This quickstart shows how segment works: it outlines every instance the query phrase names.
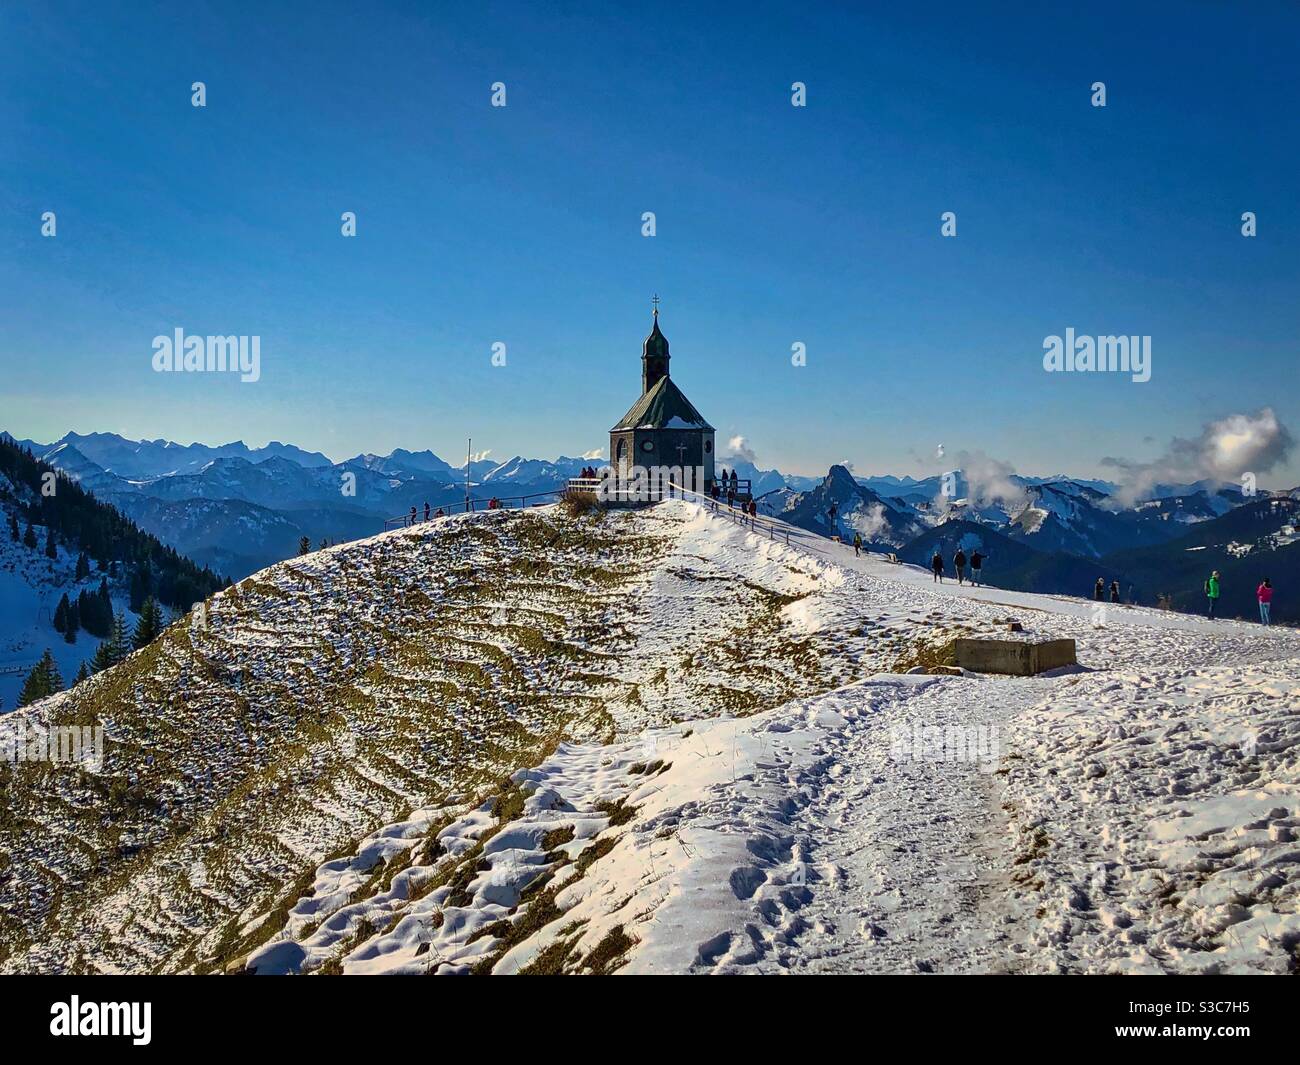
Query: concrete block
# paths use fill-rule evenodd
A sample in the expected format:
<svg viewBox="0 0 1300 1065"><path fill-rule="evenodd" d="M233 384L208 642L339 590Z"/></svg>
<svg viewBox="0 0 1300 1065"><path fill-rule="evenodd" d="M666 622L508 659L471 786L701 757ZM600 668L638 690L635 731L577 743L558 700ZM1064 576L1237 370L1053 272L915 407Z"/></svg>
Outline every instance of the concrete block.
<svg viewBox="0 0 1300 1065"><path fill-rule="evenodd" d="M1077 664L1076 645L1074 639L1059 639L1043 641L958 638L953 641L953 654L957 666L976 672L1029 676L1060 667Z"/></svg>

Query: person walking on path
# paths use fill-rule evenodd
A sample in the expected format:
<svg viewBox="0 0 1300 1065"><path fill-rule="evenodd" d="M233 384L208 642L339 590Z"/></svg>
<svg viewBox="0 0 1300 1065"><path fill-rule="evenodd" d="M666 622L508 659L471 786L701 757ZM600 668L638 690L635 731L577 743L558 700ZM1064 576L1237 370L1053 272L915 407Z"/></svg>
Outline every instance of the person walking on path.
<svg viewBox="0 0 1300 1065"><path fill-rule="evenodd" d="M979 551L975 549L970 558L970 579L973 586L978 586L980 581L983 557Z"/></svg>
<svg viewBox="0 0 1300 1065"><path fill-rule="evenodd" d="M1271 624L1270 616L1271 602L1273 591L1271 580L1265 576L1257 589L1257 598L1259 605L1261 623L1267 626Z"/></svg>
<svg viewBox="0 0 1300 1065"><path fill-rule="evenodd" d="M862 540L860 532L855 531L853 541L853 545L855 552L855 557L859 557L862 546Z"/></svg>
<svg viewBox="0 0 1300 1065"><path fill-rule="evenodd" d="M1216 605L1221 593L1220 576L1219 571L1215 570L1205 583L1205 591L1208 601L1208 617L1213 618L1215 614Z"/></svg>
<svg viewBox="0 0 1300 1065"><path fill-rule="evenodd" d="M1105 585L1103 577L1098 577L1094 589L1094 599L1097 601L1104 601L1105 595Z"/></svg>
<svg viewBox="0 0 1300 1065"><path fill-rule="evenodd" d="M1121 600L1119 583L1117 579L1113 579L1109 587L1110 595L1110 601L1115 604L1119 604Z"/></svg>
<svg viewBox="0 0 1300 1065"><path fill-rule="evenodd" d="M955 555L953 560L957 578L960 586L964 583L965 572L965 568L967 560L963 551L959 548Z"/></svg>
<svg viewBox="0 0 1300 1065"><path fill-rule="evenodd" d="M931 564L934 581L941 583L943 582L944 566L942 555L938 549L936 549Z"/></svg>
<svg viewBox="0 0 1300 1065"><path fill-rule="evenodd" d="M430 520L430 511L431 513L430 503L426 500L424 504L423 510L424 516L424 521L427 522Z"/></svg>

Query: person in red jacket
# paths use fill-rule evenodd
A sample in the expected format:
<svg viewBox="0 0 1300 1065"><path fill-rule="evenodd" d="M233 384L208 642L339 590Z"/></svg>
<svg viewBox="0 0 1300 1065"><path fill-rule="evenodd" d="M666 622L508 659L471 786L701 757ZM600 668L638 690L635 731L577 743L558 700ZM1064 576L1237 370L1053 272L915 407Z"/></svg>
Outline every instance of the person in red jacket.
<svg viewBox="0 0 1300 1065"><path fill-rule="evenodd" d="M1257 589L1257 595L1262 625L1271 625L1270 616L1271 601L1273 594L1273 589L1269 578L1265 577Z"/></svg>

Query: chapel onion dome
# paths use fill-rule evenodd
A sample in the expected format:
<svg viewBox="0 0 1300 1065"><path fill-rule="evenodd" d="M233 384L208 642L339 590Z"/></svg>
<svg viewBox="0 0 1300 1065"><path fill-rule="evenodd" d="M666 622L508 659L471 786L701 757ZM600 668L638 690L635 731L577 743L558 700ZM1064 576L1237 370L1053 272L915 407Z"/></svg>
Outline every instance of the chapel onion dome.
<svg viewBox="0 0 1300 1065"><path fill-rule="evenodd" d="M669 357L669 342L659 328L657 307L654 311L652 329L643 344L643 358Z"/></svg>

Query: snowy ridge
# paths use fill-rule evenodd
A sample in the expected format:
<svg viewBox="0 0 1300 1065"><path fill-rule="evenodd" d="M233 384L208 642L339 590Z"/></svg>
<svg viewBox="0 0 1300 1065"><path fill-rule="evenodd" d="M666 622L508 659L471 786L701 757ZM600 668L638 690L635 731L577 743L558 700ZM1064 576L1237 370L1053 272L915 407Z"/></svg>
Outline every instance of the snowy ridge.
<svg viewBox="0 0 1300 1065"><path fill-rule="evenodd" d="M282 934L235 965L261 972L607 972L855 971L1284 972L1294 968L1300 888L1300 782L1297 761L1300 643L1296 633L1118 607L1099 629L1082 600L934 586L919 569L860 558L812 538L788 549L697 512L683 527L690 549L737 566L800 553L835 593L797 598L781 608L789 623L811 631L859 630L880 638L930 622L984 630L1013 613L1032 635L1075 637L1085 669L1035 678L876 674L742 718L712 715L609 744L565 744L533 768L515 772L503 793L461 808L426 810L367 839L353 857L324 865ZM922 727L983 737L972 759L935 758L901 743ZM353 885L378 876L377 854L389 864L389 888L358 898Z"/></svg>
<svg viewBox="0 0 1300 1065"><path fill-rule="evenodd" d="M70 771L44 775L20 764L7 794L14 816L43 830L19 833L0 821L0 847L12 862L0 899L0 965L11 971L205 971L253 949L277 932L308 886L301 879L330 855L352 854L359 838L414 811L466 803L509 773L538 762L556 742L610 740L714 713L750 713L846 682L863 661L878 670L908 654L925 633L900 628L887 641L826 630L812 607L824 600L834 609L840 570L832 562L772 542L755 551L746 533L682 504L591 520L566 518L555 508L468 515L401 529L273 566L208 600L201 620L186 617L146 650L76 688L18 713L55 721L102 721L108 741L102 775ZM54 915L62 932L31 938Z"/></svg>

